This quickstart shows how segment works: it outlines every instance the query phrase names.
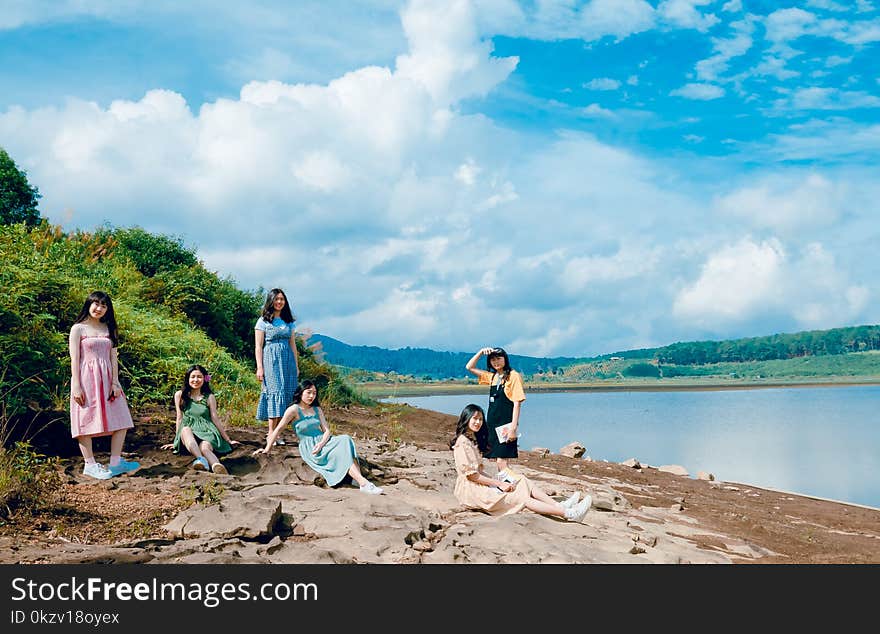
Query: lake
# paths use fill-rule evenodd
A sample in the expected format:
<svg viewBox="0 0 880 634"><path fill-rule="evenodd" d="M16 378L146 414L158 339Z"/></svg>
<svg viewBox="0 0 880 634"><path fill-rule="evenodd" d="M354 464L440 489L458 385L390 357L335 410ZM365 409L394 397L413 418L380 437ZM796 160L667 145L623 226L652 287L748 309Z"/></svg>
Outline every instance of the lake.
<svg viewBox="0 0 880 634"><path fill-rule="evenodd" d="M573 440L581 442L592 459L619 462L632 457L652 466L680 464L693 476L700 470L710 472L718 479L876 507L880 507L880 427L877 423L880 403L880 386L848 386L706 391L608 392L528 392L520 422L520 448L546 447L555 452ZM487 391L472 394L390 398L385 400L456 415L470 402L488 407Z"/></svg>

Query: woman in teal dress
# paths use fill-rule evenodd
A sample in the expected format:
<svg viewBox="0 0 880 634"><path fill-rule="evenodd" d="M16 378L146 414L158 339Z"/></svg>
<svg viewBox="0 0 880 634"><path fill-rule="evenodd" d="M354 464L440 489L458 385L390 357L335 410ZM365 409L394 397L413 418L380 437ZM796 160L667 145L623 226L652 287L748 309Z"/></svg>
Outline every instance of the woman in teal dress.
<svg viewBox="0 0 880 634"><path fill-rule="evenodd" d="M173 443L163 445L161 449L173 449L174 453L180 453L181 445L196 458L192 464L195 470L209 470L215 473L228 474L227 469L220 461L216 454L224 454L232 451L232 446L241 443L230 439L218 416L216 399L209 385L210 376L202 365L192 365L185 373L182 389L177 391L174 396L176 411L176 434Z"/></svg>
<svg viewBox="0 0 880 634"><path fill-rule="evenodd" d="M269 453L282 429L289 423L293 423L295 432L299 439L299 453L304 462L321 475L330 486L337 486L348 474L359 487L361 491L370 494L381 494L383 490L367 480L362 474L358 466L356 449L352 438L347 435L339 435L335 436L331 434L322 410L319 404L316 385L311 380L304 380L297 388L293 396L293 403L285 412L280 422L267 439L266 448L255 450L254 455Z"/></svg>

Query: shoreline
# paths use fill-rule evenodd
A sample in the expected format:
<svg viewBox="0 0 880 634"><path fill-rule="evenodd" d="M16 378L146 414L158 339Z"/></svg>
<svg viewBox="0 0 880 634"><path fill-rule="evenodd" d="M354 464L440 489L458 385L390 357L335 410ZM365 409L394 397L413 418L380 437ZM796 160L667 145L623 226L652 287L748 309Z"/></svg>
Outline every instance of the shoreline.
<svg viewBox="0 0 880 634"><path fill-rule="evenodd" d="M710 382L704 383L659 384L635 383L630 384L614 383L573 383L545 384L525 383L525 392L542 393L583 392L631 392L700 391L727 391L784 388L821 388L869 386L880 385L880 376L850 380L780 381L745 382L734 384ZM363 383L356 386L372 398L395 398L409 396L424 396L470 394L484 391L482 386L475 384L369 384Z"/></svg>

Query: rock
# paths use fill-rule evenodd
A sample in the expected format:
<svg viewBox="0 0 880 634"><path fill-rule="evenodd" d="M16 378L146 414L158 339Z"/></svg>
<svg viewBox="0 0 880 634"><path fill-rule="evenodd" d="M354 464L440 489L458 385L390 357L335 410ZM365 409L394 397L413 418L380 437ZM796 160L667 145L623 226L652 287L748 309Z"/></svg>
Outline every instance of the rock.
<svg viewBox="0 0 880 634"><path fill-rule="evenodd" d="M559 453L562 455L574 458L579 458L583 456L586 450L586 449L579 441L574 441L565 446L561 448Z"/></svg>
<svg viewBox="0 0 880 634"><path fill-rule="evenodd" d="M715 480L715 476L711 473L709 473L704 471L700 471L696 474L696 478L700 480L713 481Z"/></svg>
<svg viewBox="0 0 880 634"><path fill-rule="evenodd" d="M620 463L621 465L637 469L641 468L641 464L636 458L631 458L627 460Z"/></svg>
<svg viewBox="0 0 880 634"><path fill-rule="evenodd" d="M531 451L536 453L542 458L549 456L551 452L548 448L540 447L534 447Z"/></svg>
<svg viewBox="0 0 880 634"><path fill-rule="evenodd" d="M430 542L422 541L418 541L412 545L414 550L422 552L428 552L433 551L433 546Z"/></svg>
<svg viewBox="0 0 880 634"><path fill-rule="evenodd" d="M688 472L685 468L679 465L663 465L657 468L659 471L681 476L688 476Z"/></svg>
<svg viewBox="0 0 880 634"><path fill-rule="evenodd" d="M684 510L684 508L682 504L678 502L677 502L670 506L670 510L674 512L679 512Z"/></svg>
<svg viewBox="0 0 880 634"><path fill-rule="evenodd" d="M181 512L169 523L165 525L164 529L182 538L203 537L238 537L246 539L253 539L274 534L273 530L282 513L281 502L267 499L250 499L226 496L222 503L206 507L195 505Z"/></svg>
<svg viewBox="0 0 880 634"><path fill-rule="evenodd" d="M307 534L305 528L302 524L298 524L293 527L292 535L298 537L303 537Z"/></svg>
<svg viewBox="0 0 880 634"><path fill-rule="evenodd" d="M413 546L424 538L425 534L423 530L413 531L406 535L404 539L405 543L411 546Z"/></svg>

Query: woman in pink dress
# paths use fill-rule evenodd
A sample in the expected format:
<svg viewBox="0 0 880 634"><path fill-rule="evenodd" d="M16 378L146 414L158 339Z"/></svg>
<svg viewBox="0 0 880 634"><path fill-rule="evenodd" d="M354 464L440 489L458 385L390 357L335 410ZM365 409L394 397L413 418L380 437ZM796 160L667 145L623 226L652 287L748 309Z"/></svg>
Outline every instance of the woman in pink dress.
<svg viewBox="0 0 880 634"><path fill-rule="evenodd" d="M105 479L137 469L140 465L120 458L126 431L134 426L118 376L118 360L117 356L118 332L111 297L102 291L94 291L87 298L70 331L69 350L71 361L71 396L70 401L71 435L78 440L80 449L85 460L84 475L99 479ZM96 461L93 454L92 437L111 435L109 468Z"/></svg>

